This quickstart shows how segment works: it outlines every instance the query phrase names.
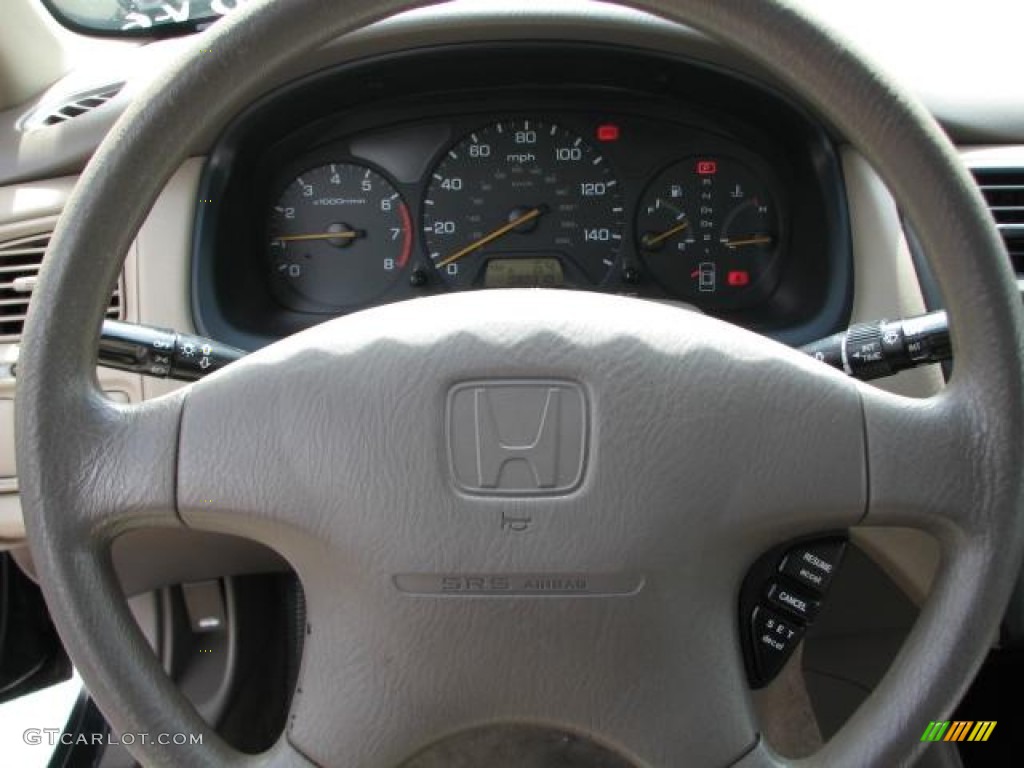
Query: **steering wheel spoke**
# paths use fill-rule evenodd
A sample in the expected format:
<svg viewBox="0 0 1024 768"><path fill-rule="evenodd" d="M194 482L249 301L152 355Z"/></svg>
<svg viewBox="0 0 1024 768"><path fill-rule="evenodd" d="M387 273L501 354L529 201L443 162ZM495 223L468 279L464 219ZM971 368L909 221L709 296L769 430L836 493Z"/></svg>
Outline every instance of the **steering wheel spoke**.
<svg viewBox="0 0 1024 768"><path fill-rule="evenodd" d="M76 460L58 463L50 462L31 454L31 440L27 450L19 453L21 475L30 490L39 481L56 490L28 503L59 507L70 547L103 547L120 534L134 527L177 526L175 469L177 461L178 432L184 394L179 392L157 400L131 406L123 406L110 401L97 391L89 387L73 401L68 398L47 402L45 409L28 428L60 430L67 447L75 454Z"/></svg>
<svg viewBox="0 0 1024 768"><path fill-rule="evenodd" d="M960 387L925 400L911 399L897 396L864 385L861 389L864 409L870 488L870 502L866 522L870 524L918 527L942 535L953 532L970 535L984 533L988 523L986 510L992 507L991 496L1006 484L998 475L999 463L986 453L990 437L973 420L974 412L968 395Z"/></svg>

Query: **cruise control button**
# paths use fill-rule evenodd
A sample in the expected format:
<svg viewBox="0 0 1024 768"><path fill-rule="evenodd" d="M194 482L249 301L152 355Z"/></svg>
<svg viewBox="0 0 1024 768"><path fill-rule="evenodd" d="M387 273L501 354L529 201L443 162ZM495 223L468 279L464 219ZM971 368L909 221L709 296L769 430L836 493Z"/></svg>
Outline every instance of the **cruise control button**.
<svg viewBox="0 0 1024 768"><path fill-rule="evenodd" d="M826 591L838 568L845 549L845 541L841 539L832 539L824 541L814 542L796 547L789 551L779 566L779 571L809 589L820 595Z"/></svg>
<svg viewBox="0 0 1024 768"><path fill-rule="evenodd" d="M752 616L752 643L757 671L762 684L769 682L781 669L802 637L804 628L798 623L762 606L754 608Z"/></svg>
<svg viewBox="0 0 1024 768"><path fill-rule="evenodd" d="M766 594L767 599L774 605L786 610L807 622L812 621L820 606L820 602L808 595L793 589L779 582L769 582Z"/></svg>

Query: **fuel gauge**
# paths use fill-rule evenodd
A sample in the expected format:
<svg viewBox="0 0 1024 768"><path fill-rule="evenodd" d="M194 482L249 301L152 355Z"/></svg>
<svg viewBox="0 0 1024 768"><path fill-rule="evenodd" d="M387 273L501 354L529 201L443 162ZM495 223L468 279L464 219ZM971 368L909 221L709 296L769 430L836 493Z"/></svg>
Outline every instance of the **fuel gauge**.
<svg viewBox="0 0 1024 768"><path fill-rule="evenodd" d="M736 309L751 305L767 295L775 284L777 255L779 248L778 225L773 199L767 185L748 167L733 158L700 156L683 159L663 170L649 186L640 203L637 220L637 246L644 264L651 275L669 294L700 305Z"/></svg>
<svg viewBox="0 0 1024 768"><path fill-rule="evenodd" d="M646 229L640 233L640 244L642 249L652 254L667 248L683 253L696 242L690 217L685 210L681 201L682 189L680 185L673 185L669 195L661 195L648 202L642 215Z"/></svg>

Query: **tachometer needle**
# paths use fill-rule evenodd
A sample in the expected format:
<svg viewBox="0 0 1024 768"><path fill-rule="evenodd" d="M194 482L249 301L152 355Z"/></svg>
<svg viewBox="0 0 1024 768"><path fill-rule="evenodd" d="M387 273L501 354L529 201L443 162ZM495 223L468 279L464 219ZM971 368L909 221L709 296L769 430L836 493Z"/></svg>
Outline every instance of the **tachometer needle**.
<svg viewBox="0 0 1024 768"><path fill-rule="evenodd" d="M738 239L722 238L721 242L728 247L732 248L755 245L771 244L773 240L772 236L768 235L752 235L750 236Z"/></svg>
<svg viewBox="0 0 1024 768"><path fill-rule="evenodd" d="M316 233L296 235L289 235L272 238L272 242L292 242L321 240L340 239L354 239L366 236L365 230L348 230L350 231L330 232Z"/></svg>
<svg viewBox="0 0 1024 768"><path fill-rule="evenodd" d="M533 208L456 252L436 264L439 269L464 257L510 232L523 224L535 219L547 211L547 206L542 205Z"/></svg>
<svg viewBox="0 0 1024 768"><path fill-rule="evenodd" d="M676 225L665 231L655 235L650 233L645 234L641 239L641 244L646 247L651 247L660 243L670 237L681 232L690 226L688 220Z"/></svg>

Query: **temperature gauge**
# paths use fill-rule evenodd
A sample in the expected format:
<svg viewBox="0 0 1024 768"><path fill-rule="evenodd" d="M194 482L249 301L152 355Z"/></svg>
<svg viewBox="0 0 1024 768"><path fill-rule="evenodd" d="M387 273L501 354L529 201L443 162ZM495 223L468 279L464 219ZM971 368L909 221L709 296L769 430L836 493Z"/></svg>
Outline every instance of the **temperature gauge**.
<svg viewBox="0 0 1024 768"><path fill-rule="evenodd" d="M644 264L651 275L669 294L695 303L729 309L743 308L768 295L776 280L776 264L779 247L779 228L773 199L766 184L748 167L734 159L717 156L686 158L663 170L650 185L640 203L637 219L637 246Z"/></svg>

